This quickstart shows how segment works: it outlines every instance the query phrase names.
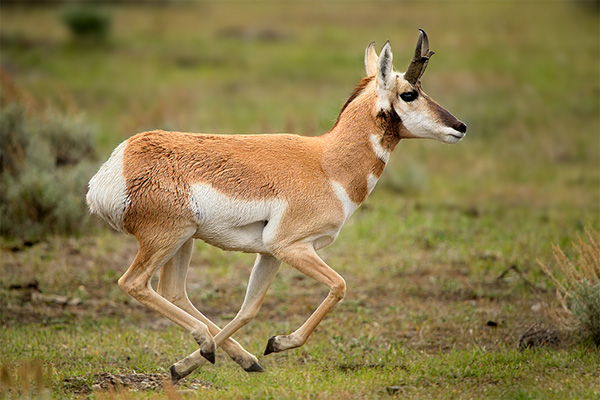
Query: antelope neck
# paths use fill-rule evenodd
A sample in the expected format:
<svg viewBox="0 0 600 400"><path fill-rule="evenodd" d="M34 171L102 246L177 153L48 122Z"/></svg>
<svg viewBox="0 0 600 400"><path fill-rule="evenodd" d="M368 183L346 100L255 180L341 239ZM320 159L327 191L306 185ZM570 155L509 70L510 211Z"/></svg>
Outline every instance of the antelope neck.
<svg viewBox="0 0 600 400"><path fill-rule="evenodd" d="M346 192L350 200L357 205L365 201L383 172L392 149L387 145L387 141L383 140L385 131L378 122L372 111L374 104L370 95L366 93L357 98L345 107L338 119L338 122L331 131L322 137L324 141L323 164L323 170L331 181L340 185Z"/></svg>

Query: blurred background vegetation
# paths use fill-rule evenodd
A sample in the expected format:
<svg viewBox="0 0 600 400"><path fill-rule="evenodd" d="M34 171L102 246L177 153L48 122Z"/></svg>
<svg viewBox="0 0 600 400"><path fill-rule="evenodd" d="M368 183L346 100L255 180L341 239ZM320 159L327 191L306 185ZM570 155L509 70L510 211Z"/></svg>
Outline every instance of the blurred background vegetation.
<svg viewBox="0 0 600 400"><path fill-rule="evenodd" d="M525 203L544 209L589 208L591 222L597 223L600 198L600 154L598 1L511 2L327 2L316 4L301 2L188 2L110 3L84 1L51 3L3 2L0 31L2 82L2 234L28 240L43 237L42 225L51 233L69 233L86 226L73 221L85 214L66 216L64 210L84 209L66 198L63 205L56 195L48 195L52 161L37 156L55 157L56 181L69 184L55 192L83 194L82 186L59 174L78 174L63 167L60 157L41 149L53 140L63 152L73 152L68 165L98 155L96 166L118 143L136 132L152 129L227 133L290 132L314 136L330 129L340 107L363 72L363 49L368 42L392 40L396 67L402 71L407 66L419 27L427 30L436 54L424 79L425 90L470 126L467 140L455 148L422 142L401 143L382 185L393 190L471 203L474 208L484 205L508 206ZM43 172L34 183L35 168ZM49 124L54 133L43 132ZM57 135L65 131L65 142ZM20 203L17 198L32 199Z"/></svg>
<svg viewBox="0 0 600 400"><path fill-rule="evenodd" d="M366 229L391 236L368 212L368 207L394 214L391 202L402 201L414 208L415 226L428 244L444 241L460 232L472 248L498 247L511 259L534 260L543 253L550 257L552 243L565 246L586 227L596 229L600 223L600 74L599 1L503 2L319 2L139 2L67 2L1 2L0 47L0 132L1 152L0 233L5 243L18 248L55 234L80 235L100 227L89 218L84 201L87 180L118 143L139 131L155 129L225 133L265 133L288 132L318 136L331 128L342 104L364 73L363 58L365 45L374 40L379 48L388 38L393 44L395 68L403 72L411 57L419 28L427 29L435 55L423 80L426 92L469 125L468 137L456 147L428 141L401 142L373 198L367 204L364 222L345 237L359 242ZM486 221L476 229L453 219L433 223L426 214L436 212L443 219L442 209ZM399 221L395 229L418 238L410 221Z"/></svg>
<svg viewBox="0 0 600 400"><path fill-rule="evenodd" d="M550 256L550 244L567 245L587 226L596 230L600 222L600 55L598 1L504 2L319 2L145 2L1 2L0 47L1 160L0 231L4 242L20 246L55 234L80 235L96 227L88 217L84 201L87 180L118 143L137 132L154 129L225 133L290 132L314 136L330 130L344 101L364 73L363 58L364 46L375 39L378 46L391 39L396 68L403 72L412 54L419 27L427 30L435 55L423 80L425 91L469 125L468 137L456 147L427 141L404 141L399 146L369 206L394 213L390 202L404 201L413 206L416 221L436 210L457 210L472 218L483 217L484 225L477 232L445 221L435 226L420 221L427 244L446 240L454 229L473 241L463 245L483 248L492 243L513 259L520 257L535 260L543 251ZM365 219L375 231L387 232L371 218ZM397 227L409 235L410 223L399 221Z"/></svg>
<svg viewBox="0 0 600 400"><path fill-rule="evenodd" d="M426 30L435 53L423 78L424 90L469 126L467 137L454 147L430 141L401 141L376 190L345 227L335 245L322 250L323 257L349 281L348 297L319 328L326 333L311 338L311 346L275 359L292 372L304 367L311 378L322 360L395 364L393 348L433 351L446 375L431 376L429 365L417 385L403 364L395 371L421 399L469 386L469 380L457 379L446 357L460 357L469 346L499 359L467 390L485 390L494 375L498 397L507 398L503 387L515 387L503 359L520 334L540 316L540 305L555 301L552 282L562 289L563 307L574 307L585 278L570 280L564 266L581 265L597 246L600 218L600 1L496 1L166 2L12 2L0 1L0 226L1 242L0 309L7 361L22 359L24 350L61 370L51 385L61 388L65 377L108 369L158 370L183 354L179 346L159 346L160 357L128 344L133 361L123 361L116 332L103 330L126 317L156 320L140 311L114 284L136 252L132 238L113 237L106 225L89 218L84 201L87 182L116 145L137 132L154 129L224 133L275 133L322 134L332 127L340 108L364 73L363 56L367 43L391 40L396 69L404 71L413 53L419 27ZM222 252L198 242L192 264L210 268L191 268L190 295L219 325L228 321L242 299L251 256ZM289 329L311 311L324 288L282 268L261 312L265 319L248 326L240 338L257 350L268 335ZM538 365L538 374L517 368L516 382L529 382L532 391L547 390L548 397L574 393L569 378L581 393L594 390L587 359L556 353L547 366L529 358L514 365ZM69 337L87 336L68 324L82 314L96 330L97 317L106 313L108 320L97 328L100 336L112 340L88 359L84 353L56 351L45 335L38 348L31 336L47 330L28 326L43 321L59 325ZM237 370L219 366L207 375L228 390L238 381ZM9 288L30 285L52 300L35 303ZM136 320L117 327L135 337L156 335L154 326L141 329ZM286 396L307 393L310 380L299 372L298 387ZM586 315L598 315L597 280L589 280L594 307ZM374 377L357 380L356 387L379 385ZM340 371L340 385L330 389L338 395L348 382ZM551 369L556 355L568 368ZM590 246L575 241L577 237L592 238ZM241 394L256 386L242 382ZM419 396L419 390L434 390L434 394ZM486 322L500 321L493 330ZM540 270L539 260L552 280Z"/></svg>

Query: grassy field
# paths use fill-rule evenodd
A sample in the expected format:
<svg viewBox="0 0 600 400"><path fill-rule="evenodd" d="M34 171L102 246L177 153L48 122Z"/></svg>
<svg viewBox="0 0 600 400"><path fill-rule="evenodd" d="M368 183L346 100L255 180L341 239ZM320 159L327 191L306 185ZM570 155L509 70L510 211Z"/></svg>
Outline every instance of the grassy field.
<svg viewBox="0 0 600 400"><path fill-rule="evenodd" d="M561 328L547 313L558 306L551 283L538 266L538 260L552 266L552 243L558 244L572 257L571 243L587 226L600 231L600 27L597 9L583 2L453 2L368 2L286 3L263 2L187 3L174 6L105 6L112 20L110 34L102 43L73 40L60 21L61 7L0 7L0 59L3 80L10 80L32 109L50 108L81 115L95 127L99 164L119 142L137 132L150 129L227 133L290 132L314 136L330 129L342 104L364 73L363 52L368 42L392 40L395 68L404 71L412 54L419 27L427 30L435 54L423 79L426 92L470 126L467 137L455 147L427 141L402 141L375 192L346 225L335 243L319 254L347 280L347 298L332 311L303 348L262 357L268 337L294 331L324 298L327 289L284 265L276 278L257 318L234 337L259 358L265 374L246 374L219 350L216 365L205 365L177 388L128 391L108 395L125 398L339 398L447 398L536 399L597 398L600 394L600 350L561 331L555 345L518 350L517 341L527 330ZM28 247L14 246L14 238L3 238L0 269L0 397L104 398L102 373L159 375L198 346L186 332L136 303L117 288L116 281L135 257L136 240L112 232L104 225L92 223L78 237L55 237ZM223 327L240 307L254 256L224 252L197 241L188 282L189 298L210 318Z"/></svg>

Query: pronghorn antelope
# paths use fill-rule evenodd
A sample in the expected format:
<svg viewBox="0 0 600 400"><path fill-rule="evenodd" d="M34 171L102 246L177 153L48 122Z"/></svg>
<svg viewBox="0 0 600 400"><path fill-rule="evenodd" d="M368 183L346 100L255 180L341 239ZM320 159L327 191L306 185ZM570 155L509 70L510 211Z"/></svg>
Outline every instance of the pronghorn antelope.
<svg viewBox="0 0 600 400"><path fill-rule="evenodd" d="M467 127L423 92L420 79L432 54L426 33L421 30L413 60L404 74L393 71L391 46L387 41L378 57L373 42L366 49L365 60L367 77L363 78L343 107L332 129L321 137L305 137L288 134L254 135L215 135L154 131L137 134L119 145L90 182L87 200L91 212L98 214L117 230L133 235L139 241L139 250L132 264L118 282L121 288L140 302L188 330L199 346L198 350L170 367L172 381L176 382L207 361L214 363L216 347L220 347L247 372L263 371L256 358L230 337L257 314L267 291L282 261L330 288L328 295L304 324L291 334L274 336L268 340L265 354L301 347L325 316L346 294L346 281L317 255L316 251L332 243L347 220L371 192L381 175L395 146L404 138L432 138L447 143L456 143L464 137ZM257 253L242 306L237 315L222 330L192 305L186 293L186 277L195 237L222 249ZM156 293L150 284L151 276L160 269Z"/></svg>

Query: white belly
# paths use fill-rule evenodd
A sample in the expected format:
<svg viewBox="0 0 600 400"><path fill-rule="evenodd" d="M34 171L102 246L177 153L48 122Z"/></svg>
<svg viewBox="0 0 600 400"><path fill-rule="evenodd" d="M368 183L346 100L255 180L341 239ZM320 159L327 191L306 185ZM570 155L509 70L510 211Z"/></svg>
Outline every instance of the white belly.
<svg viewBox="0 0 600 400"><path fill-rule="evenodd" d="M284 201L275 199L248 201L229 197L205 184L192 185L191 207L194 213L197 230L193 236L222 249L256 253L269 253L268 243L272 243L287 205Z"/></svg>

